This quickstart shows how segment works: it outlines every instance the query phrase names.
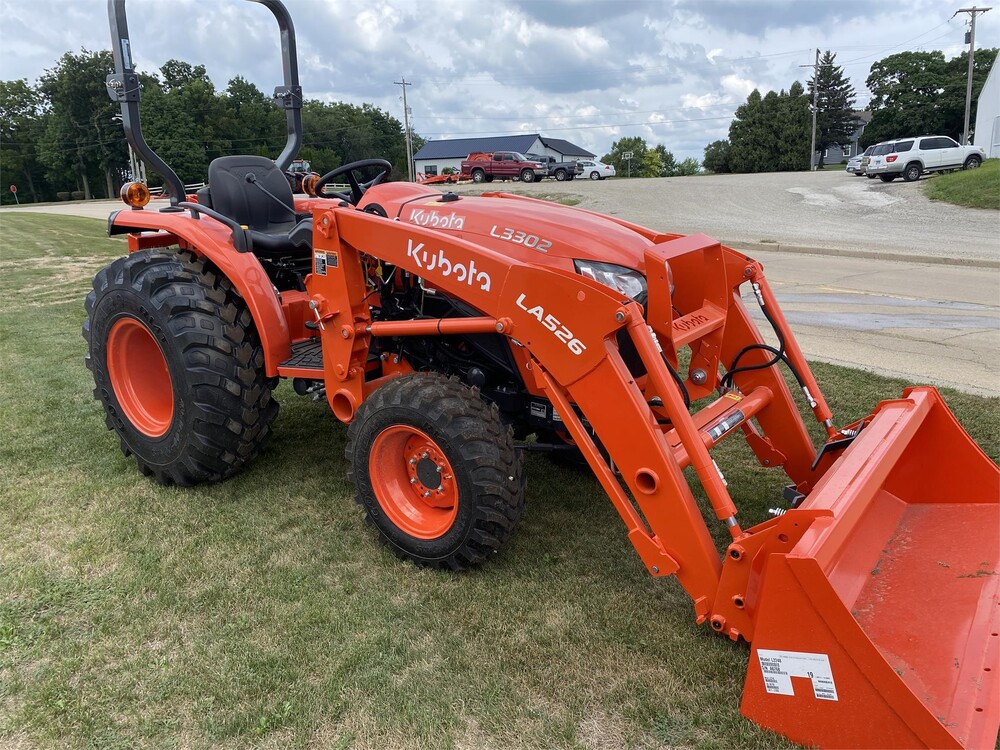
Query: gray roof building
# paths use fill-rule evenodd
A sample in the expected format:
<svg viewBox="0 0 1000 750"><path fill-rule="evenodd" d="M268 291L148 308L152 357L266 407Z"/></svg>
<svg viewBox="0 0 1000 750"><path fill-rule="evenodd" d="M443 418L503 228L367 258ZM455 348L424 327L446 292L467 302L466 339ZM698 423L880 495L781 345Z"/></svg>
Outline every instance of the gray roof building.
<svg viewBox="0 0 1000 750"><path fill-rule="evenodd" d="M536 133L521 135L455 139L428 141L413 157L414 161L452 159L465 159L471 152L486 151L516 151L522 153L529 151L539 142L548 149L569 159L580 158L594 158L594 154L566 140L547 138Z"/></svg>

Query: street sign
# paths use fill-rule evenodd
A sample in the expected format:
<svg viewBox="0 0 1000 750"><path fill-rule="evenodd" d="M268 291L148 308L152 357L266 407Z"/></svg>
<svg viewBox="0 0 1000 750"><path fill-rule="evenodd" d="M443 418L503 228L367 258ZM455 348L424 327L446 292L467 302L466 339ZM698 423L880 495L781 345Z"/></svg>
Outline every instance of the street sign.
<svg viewBox="0 0 1000 750"><path fill-rule="evenodd" d="M633 157L633 152L629 151L623 153L623 158L626 160L631 160Z"/></svg>
<svg viewBox="0 0 1000 750"><path fill-rule="evenodd" d="M17 197L17 186L13 184L11 184L9 190L10 188L10 192L14 195L16 204L19 205L19 200Z"/></svg>

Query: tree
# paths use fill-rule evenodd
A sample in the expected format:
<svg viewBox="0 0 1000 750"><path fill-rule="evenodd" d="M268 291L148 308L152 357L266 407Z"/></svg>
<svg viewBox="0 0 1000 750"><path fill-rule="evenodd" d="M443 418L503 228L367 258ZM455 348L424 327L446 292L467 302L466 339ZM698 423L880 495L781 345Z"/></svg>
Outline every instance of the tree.
<svg viewBox="0 0 1000 750"><path fill-rule="evenodd" d="M925 52L904 52L891 55L875 63L866 82L873 95L867 108L874 114L860 141L863 146L894 138L932 133L960 138L963 127L968 58L966 53L947 62L941 51ZM997 56L997 48L977 50L974 61L971 122L975 121L978 95Z"/></svg>
<svg viewBox="0 0 1000 750"><path fill-rule="evenodd" d="M822 166L822 154L829 147L850 143L853 135L858 127L858 119L854 113L855 92L852 84L844 75L842 67L834 65L836 56L828 50L823 55L813 77L808 82L810 99L815 87L817 99L816 149L819 154L819 166Z"/></svg>
<svg viewBox="0 0 1000 750"><path fill-rule="evenodd" d="M0 82L0 168L11 183L18 183L27 188L33 202L39 202L39 197L36 183L42 179L41 168L37 158L37 143L44 125L41 116L42 97L34 87L29 86L25 79ZM9 192L3 190L2 197L6 201Z"/></svg>
<svg viewBox="0 0 1000 750"><path fill-rule="evenodd" d="M46 120L46 127L39 146L39 157L54 179L74 176L88 200L92 195L91 181L105 177L107 198L115 194L114 176L129 159L119 125L113 121L119 107L108 97L105 79L114 70L111 51L90 52L84 49L79 54L65 53L54 68L46 71L39 79L39 89L50 109L50 115Z"/></svg>
<svg viewBox="0 0 1000 750"><path fill-rule="evenodd" d="M703 165L706 170L717 174L728 173L732 171L730 165L730 144L728 140L718 140L711 143L705 147Z"/></svg>
<svg viewBox="0 0 1000 750"><path fill-rule="evenodd" d="M679 176L689 176L697 174L701 171L701 164L695 159L690 157L685 159L677 165L674 175Z"/></svg>
<svg viewBox="0 0 1000 750"><path fill-rule="evenodd" d="M677 166L675 156L662 144L658 144L649 152L657 156L658 170L655 176L660 177L666 177L671 176L675 173Z"/></svg>
<svg viewBox="0 0 1000 750"><path fill-rule="evenodd" d="M758 90L751 91L746 102L737 109L729 131L729 167L734 172L792 171L809 168L810 117L807 97L801 84L797 82L792 85L787 93L769 91L763 98Z"/></svg>
<svg viewBox="0 0 1000 750"><path fill-rule="evenodd" d="M648 148L646 140L638 136L620 138L612 144L611 151L603 156L601 160L604 164L609 164L615 167L616 173L620 176L630 175L634 176L644 176L644 169L648 166L649 170L658 171L658 167L651 162L647 163L645 159ZM632 156L631 160L626 160L623 155L630 152ZM648 176L655 176L653 173Z"/></svg>

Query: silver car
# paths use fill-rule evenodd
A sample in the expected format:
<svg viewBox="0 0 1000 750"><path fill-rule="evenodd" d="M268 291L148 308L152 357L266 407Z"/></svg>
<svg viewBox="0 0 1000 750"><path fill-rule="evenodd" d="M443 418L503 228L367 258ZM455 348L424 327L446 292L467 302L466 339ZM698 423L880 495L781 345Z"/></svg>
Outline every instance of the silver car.
<svg viewBox="0 0 1000 750"><path fill-rule="evenodd" d="M846 167L846 171L860 177L864 176L868 161L867 157L871 155L874 150L875 146L869 146L864 152L849 159Z"/></svg>

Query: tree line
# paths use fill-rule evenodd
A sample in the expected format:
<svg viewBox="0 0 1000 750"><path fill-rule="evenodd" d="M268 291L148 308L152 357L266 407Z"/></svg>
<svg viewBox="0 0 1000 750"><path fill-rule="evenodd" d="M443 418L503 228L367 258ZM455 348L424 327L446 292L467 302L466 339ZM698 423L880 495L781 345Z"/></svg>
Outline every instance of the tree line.
<svg viewBox="0 0 1000 750"><path fill-rule="evenodd" d="M111 51L67 53L33 85L24 80L0 81L0 165L4 182L3 203L14 202L5 185L17 184L20 198L35 202L74 198L114 197L123 182L130 179L128 150L120 122L119 107L107 94L105 80L114 68ZM209 163L216 157L233 154L251 154L276 158L287 140L285 112L257 87L239 75L229 81L225 89L218 90L203 66L170 59L154 73L139 73L142 86L141 117L145 138L186 184L205 181ZM365 158L386 158L402 175L406 175L405 134L401 122L372 104L326 103L310 99L304 103L302 113L304 132L300 157L309 160L314 171L326 172L342 164ZM160 185L159 177L149 173L150 185ZM424 141L414 134L415 149Z"/></svg>
<svg viewBox="0 0 1000 750"><path fill-rule="evenodd" d="M798 81L776 94L773 90L762 96L758 90L752 91L731 122L728 139L714 141L705 148L703 167L714 173L806 170L810 167L811 111L814 87L817 95L816 148L819 166L823 165L822 154L831 147L849 144L861 123L855 106L855 90L836 62L836 55L828 50L805 88ZM927 134L946 135L959 140L962 134L967 80L968 52L946 61L942 51L895 53L873 64L865 83L873 96L866 108L872 115L859 141L862 148L892 138ZM997 56L997 48L977 50L974 60L972 106L969 125L975 122L978 95Z"/></svg>

